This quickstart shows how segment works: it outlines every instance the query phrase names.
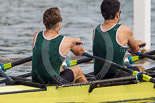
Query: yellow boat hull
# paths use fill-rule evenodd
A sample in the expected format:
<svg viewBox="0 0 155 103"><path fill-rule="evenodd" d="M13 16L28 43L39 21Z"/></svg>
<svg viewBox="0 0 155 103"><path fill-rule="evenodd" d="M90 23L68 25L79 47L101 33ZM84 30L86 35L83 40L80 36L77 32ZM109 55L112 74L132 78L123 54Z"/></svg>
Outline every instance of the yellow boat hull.
<svg viewBox="0 0 155 103"><path fill-rule="evenodd" d="M150 98L155 97L155 92L154 85L153 83L145 82L143 83L124 85L115 86L105 87L95 88L90 94L88 91L90 87L90 85L77 86L65 87L60 87L56 89L56 86L48 86L47 85L46 90L36 91L35 90L39 90L40 88L33 87L21 85L17 85L0 87L0 103L40 103L67 102L105 102L124 101L129 101L133 100L137 101L138 100ZM21 93L14 93L16 92L21 92ZM35 91L30 91L28 90L33 90ZM23 91L24 91L23 94L22 91ZM29 92L25 92L27 91L29 91Z"/></svg>

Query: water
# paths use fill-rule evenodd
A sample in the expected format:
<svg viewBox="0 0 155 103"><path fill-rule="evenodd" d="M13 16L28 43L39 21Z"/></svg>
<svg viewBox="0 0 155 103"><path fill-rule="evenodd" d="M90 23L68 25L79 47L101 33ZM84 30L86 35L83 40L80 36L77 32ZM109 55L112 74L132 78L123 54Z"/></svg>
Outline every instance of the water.
<svg viewBox="0 0 155 103"><path fill-rule="evenodd" d="M91 53L92 51L92 40L91 40L93 28L94 28L99 24L104 22L104 21L100 13L100 7L101 1L89 0L69 0L71 1L65 0L60 0L58 1L52 0L5 0L0 0L1 5L0 8L0 29L1 33L0 48L0 54L1 58L13 58L26 57L32 55L32 43L33 33L36 31L41 30L45 30L43 25L42 22L42 16L45 10L51 7L58 7L60 8L63 19L63 23L62 28L60 32L63 35L72 37L77 38L75 37L79 37L86 43L82 46L86 49ZM120 0L122 4L121 7L121 12L122 10L120 23L129 26L133 31L133 1L131 0ZM155 10L154 1L152 1L152 29L151 27L152 33L152 49L155 49L155 28L154 30L155 22ZM88 72L92 71L92 65L89 64L89 66L81 65L83 69L84 72ZM16 69L10 72L19 73L17 69ZM21 69L21 67L17 67L15 68Z"/></svg>
<svg viewBox="0 0 155 103"><path fill-rule="evenodd" d="M60 31L62 35L68 36L76 38L77 37L79 37L86 43L82 46L86 49L91 53L92 51L92 40L91 40L93 28L94 28L99 24L104 22L104 21L100 13L100 7L101 1L91 0L69 0L71 1L65 0L58 0L60 1L51 0L0 0L1 5L0 6L0 29L1 33L0 48L0 54L1 58L17 58L26 57L32 55L32 43L33 33L36 31L41 30L45 30L43 25L42 22L42 16L45 10L51 7L58 7L60 8L63 19L64 19L61 31ZM133 1L131 0L120 0L122 4L121 7L121 12L122 10L120 23L129 26L133 31ZM152 29L151 27L152 33L152 49L155 49L155 28L154 30L155 22L155 5L154 7L155 1L152 0ZM83 69L84 72L88 72L92 71L92 65L89 64L88 66L84 65L81 65ZM21 68L20 66L13 69L12 69L10 74L20 74ZM150 66L150 62L146 62L149 64L143 65L147 67ZM25 70L22 66L23 70L24 70L29 72L31 68ZM151 64L153 64L152 61Z"/></svg>

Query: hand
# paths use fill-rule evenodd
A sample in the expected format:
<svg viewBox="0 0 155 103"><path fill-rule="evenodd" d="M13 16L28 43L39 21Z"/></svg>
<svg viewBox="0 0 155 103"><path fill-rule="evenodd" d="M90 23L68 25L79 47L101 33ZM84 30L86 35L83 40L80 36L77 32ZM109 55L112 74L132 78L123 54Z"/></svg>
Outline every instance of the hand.
<svg viewBox="0 0 155 103"><path fill-rule="evenodd" d="M83 56L81 55L87 51L80 46L78 45L74 45L76 46L72 47L72 52L77 56Z"/></svg>
<svg viewBox="0 0 155 103"><path fill-rule="evenodd" d="M146 72L144 67L141 66L137 66L137 67L140 71L141 72Z"/></svg>
<svg viewBox="0 0 155 103"><path fill-rule="evenodd" d="M132 52L130 48L128 48L127 50L130 54L130 51L132 56L138 56L136 54ZM141 53L141 50L140 50L136 53Z"/></svg>
<svg viewBox="0 0 155 103"><path fill-rule="evenodd" d="M74 45L80 45L85 43L81 41L80 42L80 38L74 38L74 43L73 41Z"/></svg>
<svg viewBox="0 0 155 103"><path fill-rule="evenodd" d="M144 42L141 40L136 40L136 41L139 46L145 44L146 46L146 42ZM145 47L143 46L144 47L139 47L141 48Z"/></svg>

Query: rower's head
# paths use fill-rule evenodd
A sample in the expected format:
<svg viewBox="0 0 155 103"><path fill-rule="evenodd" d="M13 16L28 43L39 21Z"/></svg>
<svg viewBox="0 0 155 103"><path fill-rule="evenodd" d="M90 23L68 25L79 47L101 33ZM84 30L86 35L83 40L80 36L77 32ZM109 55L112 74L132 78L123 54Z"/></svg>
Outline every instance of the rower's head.
<svg viewBox="0 0 155 103"><path fill-rule="evenodd" d="M120 7L120 2L117 0L103 0L102 4L101 5L101 11L103 18L104 16L105 21L108 20L116 20L118 23L120 19L120 12L121 14Z"/></svg>
<svg viewBox="0 0 155 103"><path fill-rule="evenodd" d="M54 8L50 8L46 10L43 16L43 24L45 25L46 29L51 30L60 30L61 26L62 18L61 17L60 10L56 7L52 7Z"/></svg>

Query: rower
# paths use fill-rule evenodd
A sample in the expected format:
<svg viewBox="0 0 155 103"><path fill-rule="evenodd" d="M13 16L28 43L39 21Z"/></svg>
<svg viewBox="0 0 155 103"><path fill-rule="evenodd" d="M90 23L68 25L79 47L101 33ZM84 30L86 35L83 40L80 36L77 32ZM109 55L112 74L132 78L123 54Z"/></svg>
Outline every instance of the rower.
<svg viewBox="0 0 155 103"><path fill-rule="evenodd" d="M140 40L139 41L134 39L132 31L128 26L126 26L119 24L121 11L120 8L120 2L117 0L103 0L102 4L101 5L101 12L104 19L105 20L103 24L99 24L94 30L93 35L93 55L96 56L101 57L104 59L106 59L114 62L122 66L124 66L124 56L129 46L131 52L135 53L139 52L139 45L146 44L146 43ZM114 68L112 68L109 64L108 66L100 63L95 60L94 65L94 72L96 76L97 79L113 78L118 77L126 76L126 74ZM145 71L143 67L138 67L137 70L144 71Z"/></svg>
<svg viewBox="0 0 155 103"><path fill-rule="evenodd" d="M51 8L47 10L46 10L43 16L43 24L45 25L46 29L46 31L39 31L34 33L33 44L33 48L32 67L32 78L33 82L35 82L47 84L63 84L75 82L87 82L87 80L80 68L81 67L76 66L65 70L61 68L60 67L63 62L65 59L69 51L73 52L76 56L78 56L82 55L85 51L81 46L79 46L84 43L78 38L74 38L66 37L62 35L59 34L60 28L61 30L62 20L61 15L59 9L57 8ZM79 45L75 45L78 43Z"/></svg>

